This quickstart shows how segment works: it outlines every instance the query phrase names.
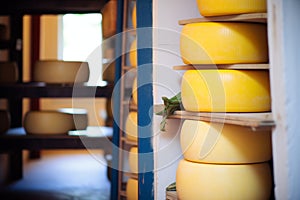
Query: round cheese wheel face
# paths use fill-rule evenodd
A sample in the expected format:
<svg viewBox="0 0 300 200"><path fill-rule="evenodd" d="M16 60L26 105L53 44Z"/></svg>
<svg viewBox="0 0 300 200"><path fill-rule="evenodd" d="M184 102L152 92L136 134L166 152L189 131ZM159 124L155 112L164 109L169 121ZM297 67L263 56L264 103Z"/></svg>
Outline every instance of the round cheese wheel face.
<svg viewBox="0 0 300 200"><path fill-rule="evenodd" d="M271 110L270 84L269 77L269 72L266 70L223 70L189 70L185 72L182 79L181 88L182 102L184 109L188 111L205 112L266 112Z"/></svg>
<svg viewBox="0 0 300 200"><path fill-rule="evenodd" d="M138 118L137 113L136 111L131 111L133 112L129 112L129 113L126 120L125 129L125 134L127 139L133 141L138 141L138 133L137 116Z"/></svg>
<svg viewBox="0 0 300 200"><path fill-rule="evenodd" d="M267 1L265 0L213 0L215 1L207 0L197 0L197 3L199 11L202 16L219 16L224 15L241 14L252 13L267 12Z"/></svg>
<svg viewBox="0 0 300 200"><path fill-rule="evenodd" d="M270 199L272 188L272 179L270 167L268 163L264 163L240 165L203 164L181 160L179 163L176 174L176 186L178 199L185 200L195 200L202 199L216 200L218 199L231 200L250 199L248 200L259 199Z"/></svg>
<svg viewBox="0 0 300 200"><path fill-rule="evenodd" d="M136 147L131 147L130 149L128 158L129 162L129 167L131 172L134 173L138 173L138 148Z"/></svg>
<svg viewBox="0 0 300 200"><path fill-rule="evenodd" d="M194 162L205 163L228 164L243 164L263 162L271 160L272 154L271 131L265 131L253 132L250 128L236 125L215 123L201 121L185 120L181 128L180 142L183 154L185 159Z"/></svg>
<svg viewBox="0 0 300 200"><path fill-rule="evenodd" d="M10 116L11 118L9 111L5 110L0 110L0 134L4 134L5 133L9 130L11 124L11 120Z"/></svg>
<svg viewBox="0 0 300 200"><path fill-rule="evenodd" d="M126 187L126 194L127 200L138 200L138 180L130 178L127 180Z"/></svg>
<svg viewBox="0 0 300 200"><path fill-rule="evenodd" d="M18 72L19 73L18 67L16 62L11 61L7 61L5 62L0 62L0 83L16 83L18 80L19 76Z"/></svg>
<svg viewBox="0 0 300 200"><path fill-rule="evenodd" d="M82 83L87 82L89 78L89 66L87 62L73 61L51 60L40 60L35 63L33 71L33 81L39 82L43 82L51 84L63 84Z"/></svg>
<svg viewBox="0 0 300 200"><path fill-rule="evenodd" d="M67 134L68 132L69 131L74 129L74 120L72 115L65 113L64 113L57 111L30 111L28 112L27 112L24 118L24 128L27 134L44 134L48 135L55 134Z"/></svg>
<svg viewBox="0 0 300 200"><path fill-rule="evenodd" d="M268 63L268 51L267 28L266 24L252 23L230 22L201 22L199 23L191 23L183 26L180 39L180 52L182 60L186 64L220 64L253 63Z"/></svg>
<svg viewBox="0 0 300 200"><path fill-rule="evenodd" d="M129 57L130 66L135 67L137 67L137 41L138 40L134 39L131 44L130 46Z"/></svg>

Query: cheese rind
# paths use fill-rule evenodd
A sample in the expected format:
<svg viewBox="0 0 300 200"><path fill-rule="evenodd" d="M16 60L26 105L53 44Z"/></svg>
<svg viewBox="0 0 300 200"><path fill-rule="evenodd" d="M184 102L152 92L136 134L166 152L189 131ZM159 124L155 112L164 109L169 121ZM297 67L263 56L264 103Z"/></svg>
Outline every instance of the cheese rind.
<svg viewBox="0 0 300 200"><path fill-rule="evenodd" d="M188 111L205 112L265 112L271 110L270 85L269 78L269 72L266 70L221 70L189 70L185 72L182 79L181 88L182 102L184 109Z"/></svg>
<svg viewBox="0 0 300 200"><path fill-rule="evenodd" d="M137 112L135 111L131 111L133 112L129 112L129 113L126 120L125 127L125 135L128 140L134 141L138 141L138 132L137 128L138 130L137 121Z"/></svg>
<svg viewBox="0 0 300 200"><path fill-rule="evenodd" d="M8 131L10 127L11 123L11 119L10 112L6 110L0 110L0 134L3 134L7 132L5 131Z"/></svg>
<svg viewBox="0 0 300 200"><path fill-rule="evenodd" d="M272 186L272 179L270 167L268 163L237 165L206 164L196 163L182 160L179 163L176 174L176 186L178 198L182 200L191 200L206 199L215 200L220 199L229 200L250 199L248 200L257 199L269 199L271 194Z"/></svg>
<svg viewBox="0 0 300 200"><path fill-rule="evenodd" d="M214 16L227 15L238 14L253 13L266 12L267 10L267 4L266 0L213 0L215 1L207 0L197 0L197 4L199 11L202 16Z"/></svg>
<svg viewBox="0 0 300 200"><path fill-rule="evenodd" d="M136 4L134 4L132 11L131 19L132 21L132 25L135 30L137 26L136 11Z"/></svg>
<svg viewBox="0 0 300 200"><path fill-rule="evenodd" d="M138 40L134 39L131 44L130 46L129 53L129 58L130 66L133 67L137 67L137 41Z"/></svg>
<svg viewBox="0 0 300 200"><path fill-rule="evenodd" d="M202 22L198 23L191 23L183 26L180 39L180 52L182 60L186 64L219 64L264 63L268 62L268 51L267 28L266 24L234 22Z"/></svg>
<svg viewBox="0 0 300 200"><path fill-rule="evenodd" d="M137 89L137 79L136 77L133 81L132 90L132 100L133 104L137 105L138 104Z"/></svg>
<svg viewBox="0 0 300 200"><path fill-rule="evenodd" d="M0 62L0 83L16 83L18 80L19 76L19 72L18 67L16 62L10 61L6 61L4 62Z"/></svg>
<svg viewBox="0 0 300 200"><path fill-rule="evenodd" d="M64 84L73 83L83 83L88 81L90 72L89 70L89 66L87 62L73 61L51 60L40 60L35 63L33 71L33 81L39 82L43 82L53 84L57 84L66 83Z"/></svg>
<svg viewBox="0 0 300 200"><path fill-rule="evenodd" d="M138 200L138 180L130 178L127 180L126 187L126 192L127 200Z"/></svg>
<svg viewBox="0 0 300 200"><path fill-rule="evenodd" d="M266 131L254 132L250 129L246 127L228 124L213 123L201 121L185 120L182 125L180 139L181 148L185 159L190 161L204 163L231 164L242 164L264 162L269 161L272 156L271 135L271 131Z"/></svg>

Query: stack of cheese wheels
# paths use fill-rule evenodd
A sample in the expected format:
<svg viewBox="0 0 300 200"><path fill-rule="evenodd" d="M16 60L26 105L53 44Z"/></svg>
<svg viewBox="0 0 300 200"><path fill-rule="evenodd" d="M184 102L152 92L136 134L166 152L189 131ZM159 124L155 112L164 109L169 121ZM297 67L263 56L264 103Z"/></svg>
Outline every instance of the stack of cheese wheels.
<svg viewBox="0 0 300 200"><path fill-rule="evenodd" d="M0 134L2 134L6 133L9 129L11 124L11 120L9 111L7 110L2 110L1 108L0 113Z"/></svg>
<svg viewBox="0 0 300 200"><path fill-rule="evenodd" d="M130 111L128 115L126 120L125 127L126 138L131 141L137 142L138 138L138 133L137 116L138 118L137 113L136 111Z"/></svg>
<svg viewBox="0 0 300 200"><path fill-rule="evenodd" d="M127 200L138 200L138 180L131 178L130 177L127 181L126 186L126 194Z"/></svg>
<svg viewBox="0 0 300 200"><path fill-rule="evenodd" d="M12 61L2 61L4 62L0 62L0 83L16 83L18 81L19 73L17 65L17 63Z"/></svg>
<svg viewBox="0 0 300 200"><path fill-rule="evenodd" d="M82 109L76 110L78 109L70 109L66 108L68 109L50 110L28 111L24 118L24 128L27 134L49 135L54 134L66 134L72 130L82 130L87 128L88 121L87 112L83 112Z"/></svg>
<svg viewBox="0 0 300 200"><path fill-rule="evenodd" d="M266 0L217 0L213 1L209 0L197 0L197 3L199 11L202 16L212 16L229 15L236 14L253 13L266 12L267 10L267 4Z"/></svg>
<svg viewBox="0 0 300 200"><path fill-rule="evenodd" d="M132 21L132 26L135 30L137 26L136 11L136 3L134 3L132 11L131 19Z"/></svg>
<svg viewBox="0 0 300 200"><path fill-rule="evenodd" d="M135 38L131 43L129 51L129 58L130 66L135 67L137 67L137 39Z"/></svg>
<svg viewBox="0 0 300 200"><path fill-rule="evenodd" d="M89 77L89 66L87 62L75 61L50 60L40 60L35 63L33 71L33 81L49 83L50 84L64 84L83 83L88 81Z"/></svg>

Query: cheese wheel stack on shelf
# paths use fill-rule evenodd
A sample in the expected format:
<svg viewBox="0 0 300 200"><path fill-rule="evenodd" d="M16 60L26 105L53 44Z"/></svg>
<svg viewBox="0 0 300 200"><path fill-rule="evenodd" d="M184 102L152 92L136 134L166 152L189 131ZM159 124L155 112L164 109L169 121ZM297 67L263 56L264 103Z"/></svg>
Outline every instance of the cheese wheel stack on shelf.
<svg viewBox="0 0 300 200"><path fill-rule="evenodd" d="M186 65L207 65L214 66L209 69L187 70L182 77L181 93L183 106L186 111L195 112L223 112L226 119L226 113L244 113L271 112L271 107L269 74L268 70L256 69L217 69L218 64L257 64L268 63L268 52L267 29L266 24L249 22L219 22L208 21L186 24L183 27L180 40L180 49L182 60ZM272 177L269 162L272 156L271 141L271 131L262 131L254 132L247 126L190 120L185 120L182 125L180 141L184 159L179 163L176 175L176 185L178 198L183 200L198 199L269 199L272 191ZM200 14L205 17L258 12L265 12L266 1L245 0L239 1L229 0L213 2L204 0L197 0Z"/></svg>
<svg viewBox="0 0 300 200"><path fill-rule="evenodd" d="M0 109L0 134L5 134L9 129L11 125L11 119L10 112L8 110L4 109Z"/></svg>
<svg viewBox="0 0 300 200"><path fill-rule="evenodd" d="M0 61L0 84L5 83L16 83L18 81L19 77L19 72L18 67L16 62L12 61Z"/></svg>

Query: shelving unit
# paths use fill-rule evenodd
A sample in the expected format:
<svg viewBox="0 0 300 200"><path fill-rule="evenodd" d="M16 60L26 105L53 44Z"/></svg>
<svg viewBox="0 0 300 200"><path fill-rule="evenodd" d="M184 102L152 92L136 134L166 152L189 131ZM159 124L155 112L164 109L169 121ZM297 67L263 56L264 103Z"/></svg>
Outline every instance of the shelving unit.
<svg viewBox="0 0 300 200"><path fill-rule="evenodd" d="M99 13L102 7L106 4L107 0L69 0L63 1L55 0L38 2L34 0L23 2L14 0L3 3L0 9L0 15L7 16L10 18L10 37L9 41L0 41L1 49L5 48L10 50L10 61L17 61L19 72L19 79L17 83L13 84L0 84L0 97L8 99L9 107L12 118L12 127L5 135L1 135L0 140L0 148L1 152L8 153L10 157L9 164L10 179L15 180L22 178L22 150L26 149L30 150L53 149L66 149L71 148L76 149L97 148L104 149L107 153L111 153L112 127L105 130L105 134L95 135L94 132L87 131L86 133L81 132L77 132L67 135L46 136L32 135L26 135L22 125L22 98L38 99L42 97L51 98L61 98L65 97L72 98L83 97L108 98L112 95L113 88L112 84L96 87L81 85L49 85L44 83L24 82L22 79L23 75L22 56L23 52L22 45L23 16L27 14L37 16L44 14L91 13Z"/></svg>

